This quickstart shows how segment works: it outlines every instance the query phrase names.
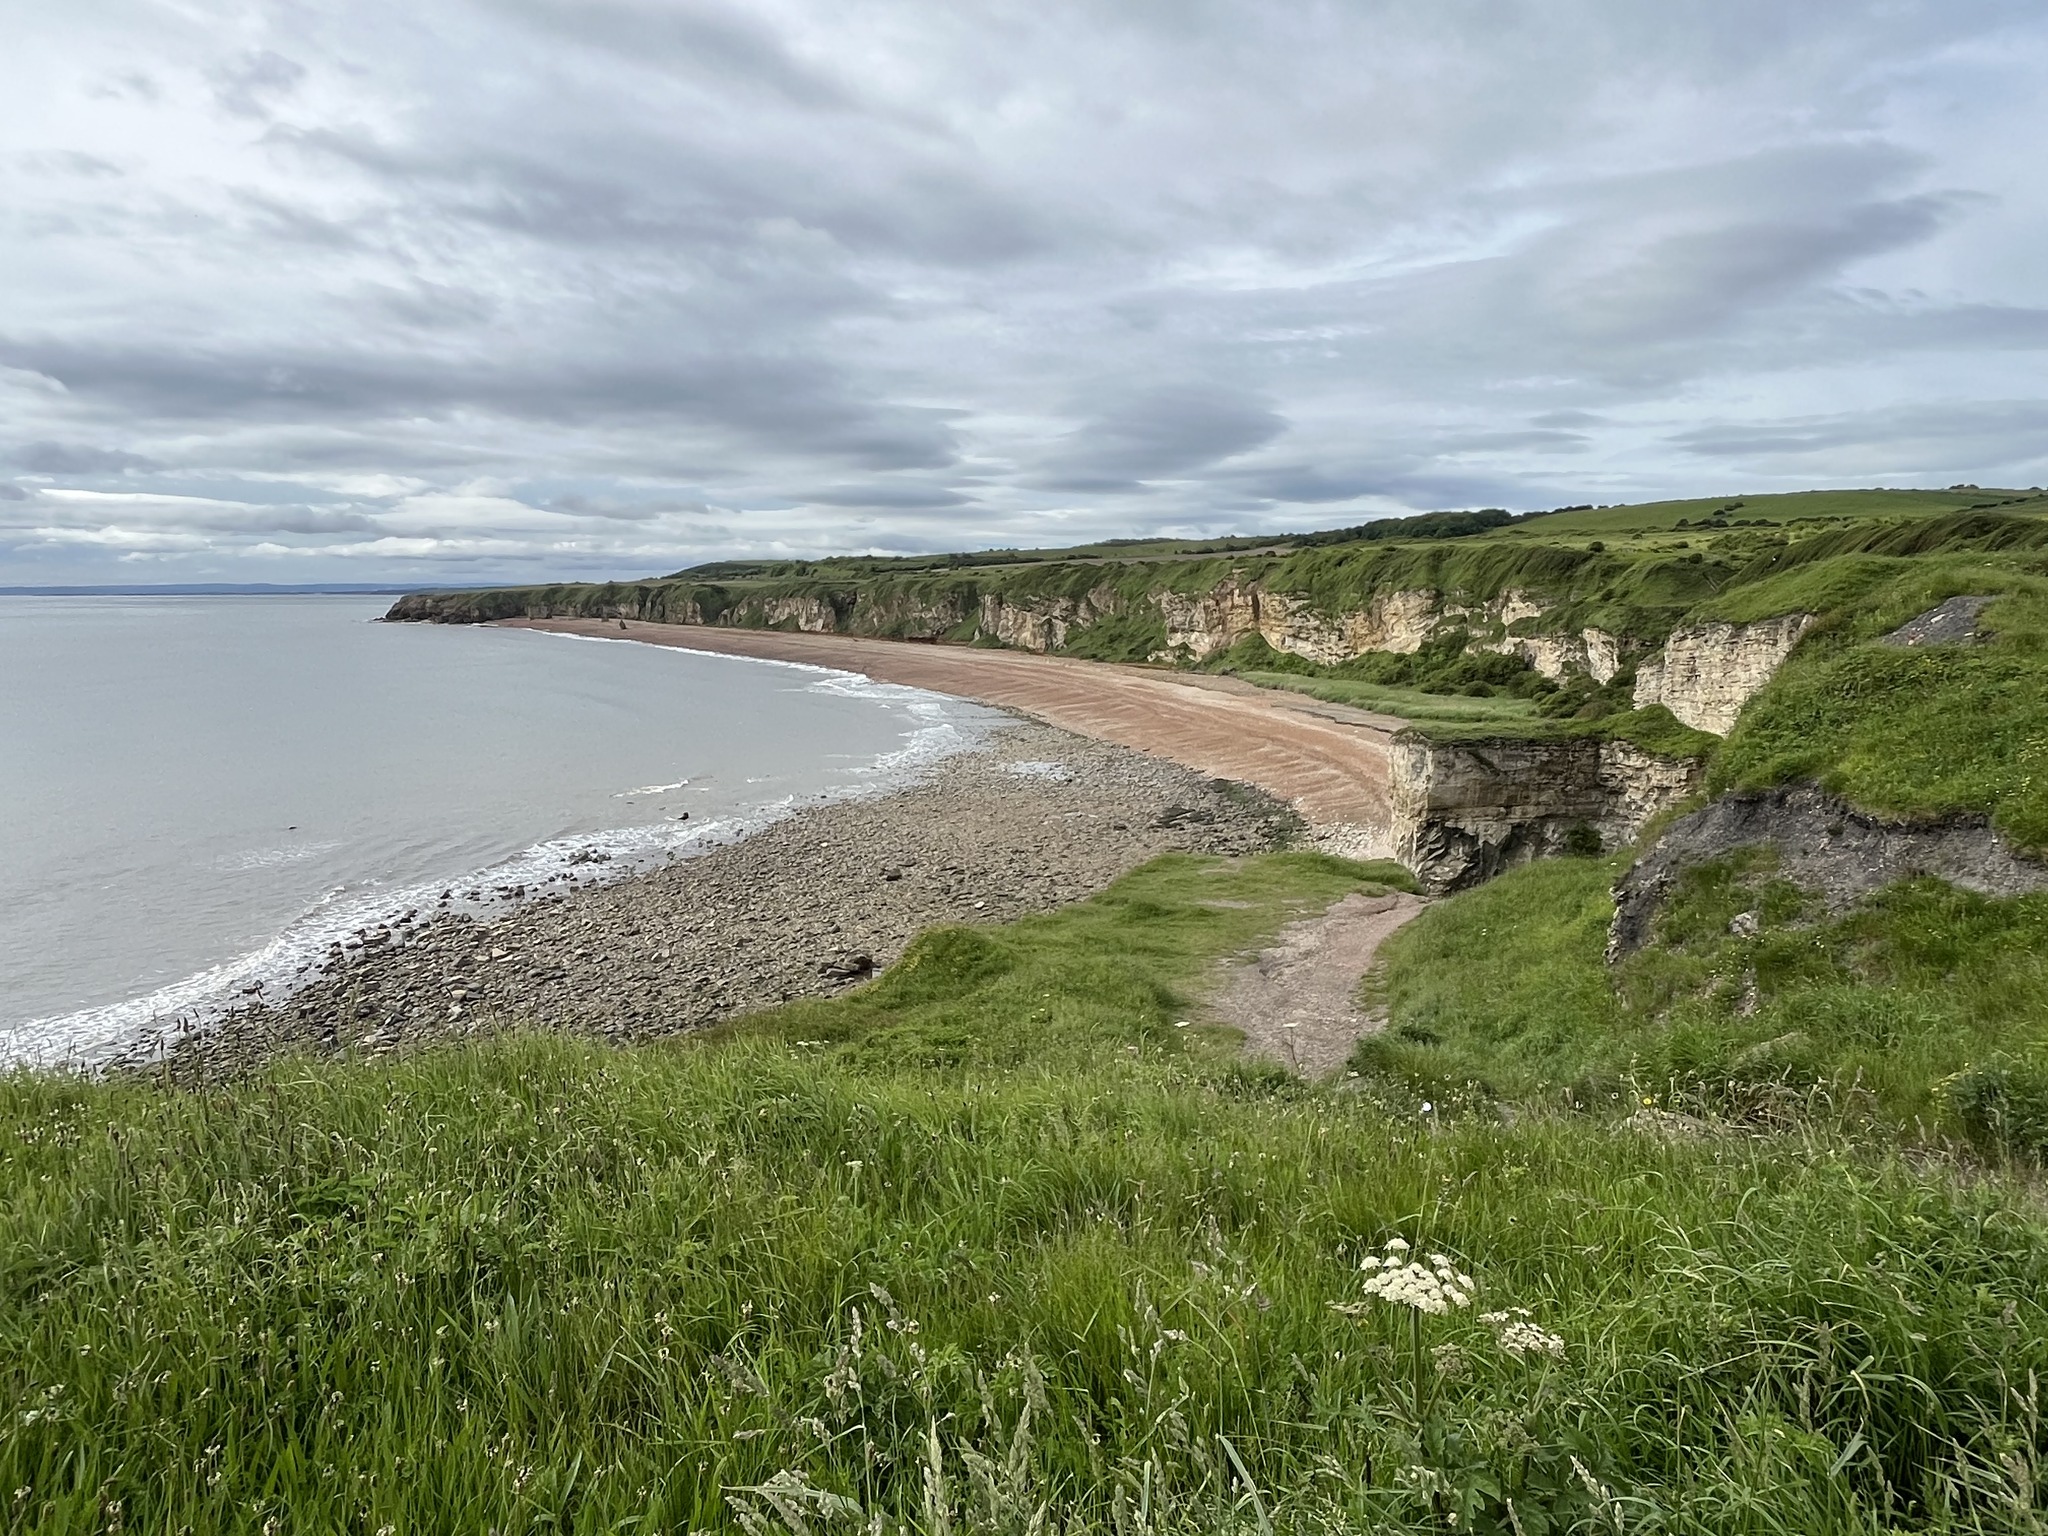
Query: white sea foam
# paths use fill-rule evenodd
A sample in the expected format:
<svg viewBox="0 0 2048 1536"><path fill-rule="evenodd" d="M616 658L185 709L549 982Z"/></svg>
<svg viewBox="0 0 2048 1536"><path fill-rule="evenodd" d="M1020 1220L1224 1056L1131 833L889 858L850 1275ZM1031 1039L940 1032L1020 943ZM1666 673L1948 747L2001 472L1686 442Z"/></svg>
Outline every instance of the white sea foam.
<svg viewBox="0 0 2048 1536"><path fill-rule="evenodd" d="M803 663L720 657L815 674L807 690L870 699L893 706L911 722L899 748L836 770L843 777L804 799L789 794L700 821L666 821L541 841L481 870L398 885L374 882L331 891L273 939L254 950L133 999L0 1026L0 1065L88 1068L145 1054L183 1030L202 1030L235 1006L258 1000L275 1004L318 979L334 945L386 924L400 945L408 928L398 919L417 911L421 923L440 912L461 911L488 922L518 904L563 889L614 881L751 835L810 805L887 793L913 780L946 758L973 748L1002 718L980 706L935 693ZM218 867L252 869L312 858L339 845L310 841L225 856ZM686 779L616 792L623 799L709 787ZM641 644L602 637L563 636L606 643Z"/></svg>
<svg viewBox="0 0 2048 1536"><path fill-rule="evenodd" d="M686 778L673 783L644 786L618 792L612 797L622 799L651 796L669 793L691 786L692 780Z"/></svg>
<svg viewBox="0 0 2048 1536"><path fill-rule="evenodd" d="M214 867L225 870L250 870L283 866L317 858L343 845L337 840L305 842L269 848L255 849L233 854L221 855L213 861Z"/></svg>

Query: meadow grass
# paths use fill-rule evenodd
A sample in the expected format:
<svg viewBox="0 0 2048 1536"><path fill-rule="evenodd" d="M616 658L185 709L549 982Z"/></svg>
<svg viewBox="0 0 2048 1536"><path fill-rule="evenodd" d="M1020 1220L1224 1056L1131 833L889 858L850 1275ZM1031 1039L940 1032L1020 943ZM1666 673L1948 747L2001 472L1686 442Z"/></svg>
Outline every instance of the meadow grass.
<svg viewBox="0 0 2048 1536"><path fill-rule="evenodd" d="M1926 1144L1975 1142L1997 1155L2048 1153L2048 1120L2000 1129L1958 1090L1997 1072L2006 1095L2039 1093L2048 1118L2048 896L1986 899L1929 879L1905 881L1835 915L1776 875L1768 849L1750 851L1688 872L1659 916L1653 943L1613 968L1603 962L1613 882L1627 859L1562 859L1526 867L1434 908L1389 941L1370 989L1389 1012L1390 1028L1363 1043L1353 1066L1421 1095L1538 1105L1662 1106L1767 1121L1820 1106L1867 1134Z"/></svg>
<svg viewBox="0 0 2048 1536"><path fill-rule="evenodd" d="M1324 701L1394 715L1415 723L1478 724L1482 725L1532 723L1538 719L1534 701L1509 695L1478 697L1440 693L1341 678L1302 676L1279 672L1247 671L1236 674L1257 685L1298 692Z"/></svg>
<svg viewBox="0 0 2048 1536"><path fill-rule="evenodd" d="M1202 1027L1197 993L1215 958L1258 944L1292 916L1396 873L1295 853L1246 861L1160 860L1089 903L1001 928L932 932L871 989L769 1013L708 1038L629 1050L531 1036L382 1063L303 1060L206 1092L20 1075L0 1085L1 1495L13 1530L85 1531L1295 1531L1613 1531L2030 1531L2040 1524L2038 1378L2048 1367L2048 1233L2024 1180L1901 1153L1829 1123L1671 1138L1592 1112L1452 1115L1238 1061L1226 1032ZM1396 1235L1451 1257L1479 1282L1478 1307L1436 1318L1364 1297L1358 1261ZM1563 1355L1511 1356L1477 1310L1523 1307Z"/></svg>

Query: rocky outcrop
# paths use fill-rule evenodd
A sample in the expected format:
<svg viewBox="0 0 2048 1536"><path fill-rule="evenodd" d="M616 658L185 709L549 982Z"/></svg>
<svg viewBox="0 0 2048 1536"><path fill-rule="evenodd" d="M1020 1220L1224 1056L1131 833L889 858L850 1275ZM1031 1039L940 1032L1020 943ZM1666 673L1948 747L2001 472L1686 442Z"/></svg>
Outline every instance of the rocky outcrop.
<svg viewBox="0 0 2048 1536"><path fill-rule="evenodd" d="M1725 736L1749 698L1763 688L1815 621L1815 614L1795 613L1746 624L1710 621L1678 626L1668 637L1661 653L1641 661L1637 672L1632 701L1637 709L1660 703L1687 726Z"/></svg>
<svg viewBox="0 0 2048 1536"><path fill-rule="evenodd" d="M1432 894L1473 886L1516 865L1559 853L1608 851L1632 840L1650 819L1699 790L1704 770L1699 760L1662 758L1627 742L1582 737L1542 740L1510 738L1440 743L1408 730L1394 737L1389 764L1392 852Z"/></svg>
<svg viewBox="0 0 2048 1536"><path fill-rule="evenodd" d="M1581 672L1602 686L1612 679L1638 648L1635 643L1589 626L1575 634L1568 633L1507 635L1497 640L1477 642L1475 648L1517 657L1552 682L1560 683Z"/></svg>
<svg viewBox="0 0 2048 1536"><path fill-rule="evenodd" d="M980 633L1005 645L1036 652L1047 652L1065 647L1070 632L1121 610L1120 595L1111 587L1101 585L1077 599L1063 596L1005 597L991 593L981 596L979 615Z"/></svg>
<svg viewBox="0 0 2048 1536"><path fill-rule="evenodd" d="M1267 590L1256 582L1231 579L1204 593L1155 593L1166 628L1166 644L1153 660L1203 660L1256 633L1275 649L1329 666L1370 653L1413 654L1442 630L1464 628L1475 632L1474 648L1518 658L1555 683L1583 673L1602 685L1612 679L1639 647L1633 642L1590 626L1578 631L1543 632L1535 626L1550 606L1531 593L1512 589L1485 603L1462 604L1429 590L1399 590L1376 595L1365 607L1332 615L1323 612L1299 595Z"/></svg>
<svg viewBox="0 0 2048 1536"><path fill-rule="evenodd" d="M1997 600L1995 596L1967 595L1954 597L1919 615L1883 637L1880 643L1895 647L1916 648L1929 646L1980 643L1984 638L1978 625L1984 609Z"/></svg>
<svg viewBox="0 0 2048 1536"><path fill-rule="evenodd" d="M1204 659L1256 633L1275 649L1324 664L1334 664L1371 651L1411 654L1427 642L1447 617L1465 610L1445 607L1434 591L1398 591L1377 595L1367 607L1335 616L1324 614L1300 596L1266 590L1257 583L1231 579L1204 593L1162 592L1154 595L1166 626L1166 646L1154 660Z"/></svg>
<svg viewBox="0 0 2048 1536"><path fill-rule="evenodd" d="M1203 660L1256 633L1277 650L1330 666L1369 653L1413 654L1443 630L1461 628L1499 636L1475 640L1476 648L1519 657L1554 682L1583 671L1602 684L1612 678L1633 650L1629 642L1591 627L1577 632L1543 633L1530 628L1549 608L1531 593L1511 589L1486 603L1462 604L1429 590L1400 590L1378 594L1362 608L1328 615L1302 596L1268 590L1256 582L1230 579L1203 593L1155 593L1166 629L1166 646L1153 660ZM1530 632L1512 633L1516 625Z"/></svg>
<svg viewBox="0 0 2048 1536"><path fill-rule="evenodd" d="M814 595L769 599L759 604L759 622L762 628L790 628L807 633L834 633L840 629L840 615L830 604Z"/></svg>
<svg viewBox="0 0 2048 1536"><path fill-rule="evenodd" d="M1776 854L1778 873L1836 910L1903 879L1932 875L1965 890L1988 896L2012 896L2048 890L2048 864L2021 854L1981 817L1952 817L1929 821L1891 821L1861 810L1811 784L1728 794L1673 824L1615 886L1616 911L1610 931L1608 958L1615 961L1635 952L1651 939L1658 911L1687 870L1749 848L1767 847Z"/></svg>

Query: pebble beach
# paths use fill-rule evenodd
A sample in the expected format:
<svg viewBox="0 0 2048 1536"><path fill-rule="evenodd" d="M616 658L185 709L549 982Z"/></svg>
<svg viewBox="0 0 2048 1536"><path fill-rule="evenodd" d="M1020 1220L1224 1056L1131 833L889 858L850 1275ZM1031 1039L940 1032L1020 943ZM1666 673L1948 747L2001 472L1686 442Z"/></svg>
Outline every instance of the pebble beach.
<svg viewBox="0 0 2048 1536"><path fill-rule="evenodd" d="M894 792L809 805L749 836L647 873L547 894L491 921L456 912L382 929L330 957L316 981L282 1001L250 1003L205 1028L178 1033L127 1054L113 1069L192 1082L231 1077L289 1053L376 1055L525 1028L569 1031L626 1042L683 1034L792 998L826 996L869 979L925 928L942 923L1000 923L1086 897L1148 859L1171 850L1236 856L1275 848L1300 834L1299 818L1273 796L1140 753L1021 719Z"/></svg>

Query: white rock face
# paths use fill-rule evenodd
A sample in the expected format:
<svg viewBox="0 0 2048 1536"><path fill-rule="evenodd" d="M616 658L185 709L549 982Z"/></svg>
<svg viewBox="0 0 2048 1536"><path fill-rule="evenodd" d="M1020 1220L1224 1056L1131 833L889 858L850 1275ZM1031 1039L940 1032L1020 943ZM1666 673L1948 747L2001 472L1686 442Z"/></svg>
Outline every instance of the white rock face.
<svg viewBox="0 0 2048 1536"><path fill-rule="evenodd" d="M1256 632L1277 650L1331 666L1370 652L1414 654L1441 629L1463 624L1507 627L1525 620L1540 619L1548 607L1531 593L1512 589L1479 606L1449 602L1432 590L1404 590L1380 594L1367 607L1332 616L1319 612L1298 596L1266 590L1256 583L1227 580L1200 594L1159 593L1154 597L1165 621L1167 644L1153 660L1205 659ZM1475 648L1520 658L1555 683L1582 671L1601 684L1612 678L1632 651L1626 641L1589 627L1579 633L1508 635L1496 640L1474 640Z"/></svg>
<svg viewBox="0 0 2048 1536"><path fill-rule="evenodd" d="M1333 616L1322 613L1298 596L1265 590L1256 583L1225 580L1209 592L1197 594L1162 593L1155 595L1167 628L1167 647L1153 659L1170 661L1183 653L1198 661L1226 649L1252 633L1260 634L1273 648L1323 664L1335 664L1369 652L1416 653L1440 628L1471 621L1506 623L1540 614L1542 610L1527 594L1511 592L1479 608L1444 601L1440 593L1427 590L1403 590L1380 594L1366 607Z"/></svg>
<svg viewBox="0 0 2048 1536"><path fill-rule="evenodd" d="M1588 627L1582 631L1581 637L1586 649L1586 667L1595 682L1605 685L1620 669L1628 649L1619 638L1596 628Z"/></svg>
<svg viewBox="0 0 2048 1536"><path fill-rule="evenodd" d="M981 600L980 631L1004 644L1035 652L1047 652L1064 646L1071 631L1114 613L1121 604L1115 589L1105 586L1091 590L1080 599L1061 596L1008 600L994 594L985 594Z"/></svg>
<svg viewBox="0 0 2048 1536"><path fill-rule="evenodd" d="M838 617L832 607L821 599L812 596L771 599L762 606L762 622L770 628L793 620L798 630L809 633L832 633L838 628Z"/></svg>
<svg viewBox="0 0 2048 1536"><path fill-rule="evenodd" d="M1661 656L1647 658L1639 667L1632 700L1637 709L1661 703L1684 724L1725 736L1748 700L1766 684L1816 619L1813 614L1794 613L1747 624L1710 621L1678 627L1668 638Z"/></svg>
<svg viewBox="0 0 2048 1536"><path fill-rule="evenodd" d="M1704 766L1698 759L1664 759L1627 742L1586 738L1433 742L1413 730L1396 735L1388 753L1391 851L1433 893L1465 888L1524 862L1573 850L1574 840L1591 839L1604 851L1629 843L1651 817L1698 791Z"/></svg>
<svg viewBox="0 0 2048 1536"><path fill-rule="evenodd" d="M1604 684L1615 675L1629 649L1623 641L1590 627L1577 635L1559 634L1510 635L1492 642L1475 642L1475 648L1520 659L1553 683L1562 683L1574 673L1588 673L1596 683Z"/></svg>

